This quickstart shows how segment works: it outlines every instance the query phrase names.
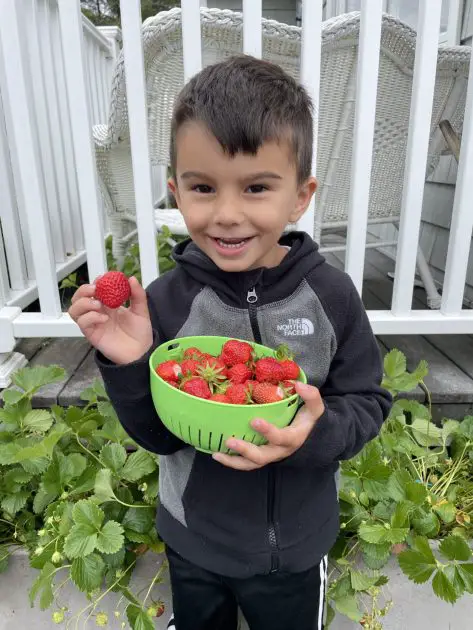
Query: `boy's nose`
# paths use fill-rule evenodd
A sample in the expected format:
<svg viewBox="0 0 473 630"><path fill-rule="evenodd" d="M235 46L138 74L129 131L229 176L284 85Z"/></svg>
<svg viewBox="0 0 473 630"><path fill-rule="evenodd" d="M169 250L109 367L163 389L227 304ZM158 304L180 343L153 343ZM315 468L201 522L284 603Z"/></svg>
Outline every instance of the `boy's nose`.
<svg viewBox="0 0 473 630"><path fill-rule="evenodd" d="M225 199L217 201L214 217L215 222L222 225L234 225L242 222L243 216L239 201L233 198Z"/></svg>

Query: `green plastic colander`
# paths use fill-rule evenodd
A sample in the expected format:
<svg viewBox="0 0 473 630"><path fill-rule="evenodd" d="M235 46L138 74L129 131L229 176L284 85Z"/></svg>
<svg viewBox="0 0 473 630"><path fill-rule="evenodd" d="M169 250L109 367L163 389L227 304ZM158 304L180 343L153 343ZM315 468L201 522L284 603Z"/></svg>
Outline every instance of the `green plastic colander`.
<svg viewBox="0 0 473 630"><path fill-rule="evenodd" d="M198 398L190 395L173 387L156 374L155 368L159 363L169 360L178 360L184 350L190 347L196 347L202 351L214 355L219 355L223 344L231 338L215 336L190 336L176 339L165 343L156 348L149 360L151 393L156 410L165 426L175 435L185 442L204 452L209 453L220 451L226 453L230 452L226 445L226 440L231 437L245 440L257 445L265 444L266 440L250 426L250 422L256 418L262 418L280 428L287 426L293 418L298 406L299 398L297 394L276 403L265 404L237 405L217 402ZM274 356L276 351L255 343L249 342L254 347L257 357ZM301 369L299 380L306 383L306 377Z"/></svg>

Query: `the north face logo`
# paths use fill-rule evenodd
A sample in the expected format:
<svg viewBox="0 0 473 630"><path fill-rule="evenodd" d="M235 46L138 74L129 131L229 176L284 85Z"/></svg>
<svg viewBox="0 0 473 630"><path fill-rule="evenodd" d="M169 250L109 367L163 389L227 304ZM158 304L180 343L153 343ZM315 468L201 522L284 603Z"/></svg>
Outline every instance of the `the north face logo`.
<svg viewBox="0 0 473 630"><path fill-rule="evenodd" d="M309 319L305 318L295 318L293 319L289 319L286 324L280 324L277 326L277 330L284 333L284 336L303 336L310 335L314 334L314 324Z"/></svg>

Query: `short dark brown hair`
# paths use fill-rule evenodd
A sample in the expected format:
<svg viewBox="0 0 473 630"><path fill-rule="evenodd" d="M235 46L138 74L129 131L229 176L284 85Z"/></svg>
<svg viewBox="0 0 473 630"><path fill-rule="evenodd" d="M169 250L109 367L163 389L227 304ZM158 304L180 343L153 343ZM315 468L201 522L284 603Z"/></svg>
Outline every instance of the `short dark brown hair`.
<svg viewBox="0 0 473 630"><path fill-rule="evenodd" d="M175 177L177 156L176 137L181 126L186 122L194 121L203 123L219 142L225 152L232 156L240 152L255 155L264 142L289 139L300 184L311 174L313 135L312 103L305 89L277 65L246 55L239 55L205 68L191 79L184 87L176 99L172 118L170 155L172 172Z"/></svg>

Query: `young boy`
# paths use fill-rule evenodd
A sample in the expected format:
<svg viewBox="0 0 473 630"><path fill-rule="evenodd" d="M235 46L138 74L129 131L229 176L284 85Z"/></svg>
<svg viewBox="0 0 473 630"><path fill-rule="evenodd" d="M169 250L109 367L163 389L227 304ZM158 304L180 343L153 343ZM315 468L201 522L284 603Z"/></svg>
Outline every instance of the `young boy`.
<svg viewBox="0 0 473 630"><path fill-rule="evenodd" d="M192 238L174 248L175 269L156 280L144 291L133 277L131 307L112 311L93 299L95 285L83 285L76 293L69 313L98 351L97 359L109 396L126 431L143 447L160 455L160 500L156 525L167 546L177 630L237 630L237 606L241 608L252 630L312 630L322 628L327 563L326 556L338 534L338 505L335 479L340 460L352 457L377 434L390 408L390 397L380 386L382 374L380 355L363 306L349 277L327 264L309 235L297 231L282 235L288 223L298 222L316 189L316 180L311 175L312 137L311 103L305 91L278 67L243 55L204 69L187 84L176 101L172 123L171 158L173 176L169 184ZM149 388L148 357L153 348L167 340L186 335L220 335L257 341L273 348L287 342L311 384L296 387L304 403L290 426L280 430L257 418L251 424L269 440L261 447L232 438L227 445L242 456L206 455L183 443L163 426L154 409Z"/></svg>

